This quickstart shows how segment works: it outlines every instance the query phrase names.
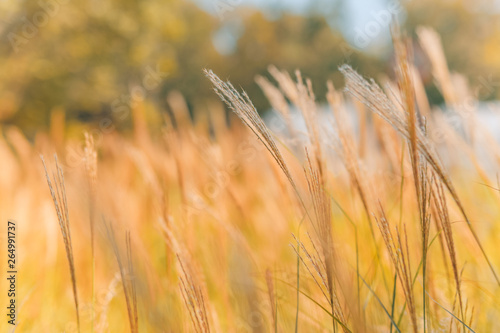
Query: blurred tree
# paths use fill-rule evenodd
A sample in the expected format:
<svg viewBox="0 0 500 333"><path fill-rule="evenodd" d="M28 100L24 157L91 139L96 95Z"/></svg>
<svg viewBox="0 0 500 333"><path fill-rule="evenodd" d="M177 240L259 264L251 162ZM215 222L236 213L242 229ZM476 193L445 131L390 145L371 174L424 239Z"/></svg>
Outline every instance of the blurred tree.
<svg viewBox="0 0 500 333"><path fill-rule="evenodd" d="M191 2L182 0L119 0L91 0L83 2L71 2L67 0L13 1L0 2L0 9L6 14L0 24L0 35L3 39L0 48L0 121L21 126L28 133L49 125L51 109L64 109L68 121L97 122L105 116L121 120L117 125L128 123L128 110L135 99L147 99L164 107L167 91L178 90L185 95L190 106L216 98L202 74L202 68L211 68L220 75L247 90L259 111L267 110L269 105L253 80L256 74L265 74L269 63L293 73L294 69L300 69L305 77L311 77L317 97L323 100L326 80L332 79L337 86L343 83L336 67L347 61L365 75L375 77L383 68L384 59L374 59L351 49L337 30L340 25L340 1L334 6L310 6L310 11L301 16L287 13L264 14L255 9L234 6L222 19L215 15L210 15ZM463 72L475 80L499 72L500 62L498 57L500 32L497 13L470 9L462 1L436 1L422 0L404 3L408 10L407 28L412 32L417 25L429 25L442 34L444 47L452 70Z"/></svg>
<svg viewBox="0 0 500 333"><path fill-rule="evenodd" d="M327 80L333 80L337 86L342 85L342 77L336 68L347 61L368 75L375 75L381 63L351 49L340 33L332 30L323 17L319 16L298 16L287 14L281 16L279 20L270 21L259 11L247 16L245 20L245 30L238 41L236 51L223 63L214 65L214 70L247 90L258 110L267 109L269 106L258 86L253 82L256 74L267 75L267 69L270 64L276 65L280 69L286 70L294 76L296 68L300 70L303 76L312 80L317 98L324 101Z"/></svg>
<svg viewBox="0 0 500 333"><path fill-rule="evenodd" d="M24 10L19 12L1 29L4 41L0 49L0 80L3 120L23 126L26 130L34 130L48 124L50 110L56 107L64 107L69 119L96 120L104 113L112 113L122 105L130 104L130 99L158 96L159 88L168 80L182 90L186 87L199 91L201 68L204 63L217 55L211 43L210 32L216 26L216 20L202 11L192 3L180 0L154 1L117 1L113 0L77 2L69 2L65 0L41 0L38 4L24 3L19 6Z"/></svg>
<svg viewBox="0 0 500 333"><path fill-rule="evenodd" d="M269 63L290 71L300 69L317 84L318 97L324 97L326 79L334 79L338 84L340 78L336 69L342 62L365 58L360 54L351 54L340 34L333 31L321 16L299 16L287 14L272 22L254 9L234 8L228 20L220 21L189 2L177 0L159 1L120 1L108 0L70 3L65 0L42 0L39 4L23 3L18 6L24 10L3 29L4 43L0 49L0 78L3 121L19 125L29 132L48 125L52 109L61 107L66 110L68 120L97 121L105 115L124 120L128 114L126 110L135 99L150 98L162 103L168 90L181 90L190 104L215 97L202 73L204 67L211 68L248 91L259 110L267 109L268 105L253 79L255 75L264 73ZM240 35L233 36L234 48L225 54L217 53L213 42L215 33L225 27L240 27Z"/></svg>
<svg viewBox="0 0 500 333"><path fill-rule="evenodd" d="M494 9L495 1L490 0L474 2L455 0L439 1L422 0L406 2L407 13L406 26L407 31L414 32L418 26L430 26L440 34L445 54L450 70L464 74L469 78L470 84L481 92L479 99L500 98L500 59L498 55L500 51L500 10Z"/></svg>

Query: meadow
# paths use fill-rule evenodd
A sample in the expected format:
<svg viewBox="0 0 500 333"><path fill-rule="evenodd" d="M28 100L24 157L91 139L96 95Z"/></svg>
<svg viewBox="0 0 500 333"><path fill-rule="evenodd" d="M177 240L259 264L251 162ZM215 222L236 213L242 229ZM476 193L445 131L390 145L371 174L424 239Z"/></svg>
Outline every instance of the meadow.
<svg viewBox="0 0 500 333"><path fill-rule="evenodd" d="M418 40L431 62L433 76L445 101L444 107L430 106L417 70L413 67L411 43L394 29L395 75L366 78L348 65L340 66L346 87L336 87L330 82L311 82L298 71L290 74L271 65L268 76L255 78L280 120L283 131L272 133L251 102L253 98L207 69L199 78L210 80L222 103L211 105L208 114L191 116L181 94L172 94L169 103L174 116L160 118L161 130L151 130L140 102L132 106L133 131L127 135L119 132L89 130L75 139L65 139L66 126L62 118L54 116L49 133L40 132L29 141L19 128L3 126L0 138L0 217L4 224L9 218L17 223L17 332L441 332L499 332L500 262L497 221L500 217L498 167L500 163L499 142L476 120L477 90L468 86L464 76L449 71L438 34L428 28L418 29ZM314 86L327 84L329 113L320 117ZM307 130L298 129L290 108L299 109ZM6 291L8 280L0 279L0 305L8 304ZM1 331L14 332L6 320L0 321ZM2 274L7 270L6 260L2 259Z"/></svg>

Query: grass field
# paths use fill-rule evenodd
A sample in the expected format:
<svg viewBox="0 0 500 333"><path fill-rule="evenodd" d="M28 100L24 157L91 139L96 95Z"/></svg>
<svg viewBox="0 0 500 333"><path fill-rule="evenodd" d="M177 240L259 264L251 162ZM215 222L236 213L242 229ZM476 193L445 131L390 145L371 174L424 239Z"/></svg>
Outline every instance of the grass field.
<svg viewBox="0 0 500 333"><path fill-rule="evenodd" d="M247 96L209 70L205 71L216 92L232 112L227 122L223 104L212 105L208 114L191 119L182 96L174 95L169 101L176 120L164 117L161 131L150 130L139 103L132 106L133 132L127 136L114 131L92 130L76 140L64 140L65 122L55 115L49 133L40 132L30 141L17 128L3 127L0 139L0 214L6 235L8 218L16 222L17 308L17 332L495 332L499 332L500 254L498 247L500 216L498 170L500 159L499 145L476 119L474 89L468 88L461 76L448 70L438 36L430 29L420 29L419 41L431 61L433 74L447 105L447 114L428 103L419 77L412 65L408 42L394 33L396 79L376 78L380 86L345 64L339 68L345 79L345 91L328 83L329 115L320 121L312 83L297 73L287 73L270 66L270 77L256 79L281 119L285 135L272 134ZM297 130L290 113L291 105L300 110L308 131ZM8 306L8 280L1 278L0 305ZM5 332L13 330L3 317L0 327ZM6 271L7 251L2 254L2 272Z"/></svg>

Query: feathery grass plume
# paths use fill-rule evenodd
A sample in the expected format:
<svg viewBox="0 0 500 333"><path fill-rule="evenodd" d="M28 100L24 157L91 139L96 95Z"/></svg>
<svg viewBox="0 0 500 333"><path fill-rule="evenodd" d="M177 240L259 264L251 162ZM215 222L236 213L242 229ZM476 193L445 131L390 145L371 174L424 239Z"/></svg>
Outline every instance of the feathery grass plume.
<svg viewBox="0 0 500 333"><path fill-rule="evenodd" d="M210 332L209 322L203 292L201 288L195 279L193 274L188 267L185 267L178 253L177 255L178 261L181 269L180 272L180 289L185 304L189 312L194 328L197 333L201 332L204 333Z"/></svg>
<svg viewBox="0 0 500 333"><path fill-rule="evenodd" d="M408 143L414 180L420 211L421 214L423 208L422 201L423 193L421 193L422 180L420 179L421 173L420 154L418 150L418 143L417 132L418 128L423 129L415 107L415 97L411 71L410 70L410 61L407 46L403 40L398 29L394 27L393 32L393 41L397 63L396 72L402 105L406 116L406 124L409 136Z"/></svg>
<svg viewBox="0 0 500 333"><path fill-rule="evenodd" d="M269 66L269 71L278 83L282 91L295 106L299 108L304 119L310 141L314 149L315 158L320 166L320 172L323 173L325 168L323 155L320 142L320 134L318 129L317 112L317 108L315 100L315 96L312 87L312 83L310 79L306 79L304 84L301 72L297 69L295 73L297 80L295 83L286 71L279 71L275 66ZM276 87L267 82L272 88L278 91L274 93L280 95L282 102L287 102ZM268 96L268 100L272 101Z"/></svg>
<svg viewBox="0 0 500 333"><path fill-rule="evenodd" d="M314 214L314 218L312 221L312 226L316 234L320 246L321 256L318 255L318 258L323 258L322 266L324 270L324 274L318 269L318 273L324 280L327 292L327 298L331 308L332 314L334 314L345 324L345 320L342 309L338 301L335 284L335 257L333 240L332 235L331 206L330 200L324 189L325 181L320 171L320 166L314 165L306 148L306 165L304 168L309 192L312 202ZM335 329L335 320L333 323Z"/></svg>
<svg viewBox="0 0 500 333"><path fill-rule="evenodd" d="M63 171L58 162L57 155L54 155L56 172L52 171L52 180L51 178L44 159L43 156L40 156L43 164L48 185L56 211L63 240L66 254L69 265L75 305L77 321L78 331L80 331L80 323L79 306L77 288L75 265L74 259L69 220L68 206Z"/></svg>
<svg viewBox="0 0 500 333"><path fill-rule="evenodd" d="M269 66L268 70L277 82L281 90L292 103L300 110L305 122L311 144L314 148L315 157L318 161L320 166L320 171L324 172L323 154L321 149L317 118L317 108L315 100L315 96L312 87L312 83L310 79L306 79L304 84L301 72L297 69L295 73L297 79L295 83L288 72L279 70L274 66Z"/></svg>
<svg viewBox="0 0 500 333"><path fill-rule="evenodd" d="M378 142L380 146L380 150L382 155L387 157L389 164L388 168L392 172L399 172L403 173L404 170L401 169L402 163L404 164L403 154L404 154L400 138L397 132L392 129L392 127L379 117L373 117L372 122L375 138Z"/></svg>
<svg viewBox="0 0 500 333"><path fill-rule="evenodd" d="M290 135L293 139L296 135L296 131L291 120L291 116L289 107L287 102L281 91L277 88L264 77L260 76L256 76L255 80L269 101L272 107L278 111L285 121L287 127Z"/></svg>
<svg viewBox="0 0 500 333"><path fill-rule="evenodd" d="M325 164L324 157L322 152L319 132L318 128L317 109L314 93L312 89L312 83L310 79L307 79L305 85L301 73L298 69L296 72L297 82L298 104L306 124L307 129L312 147L313 147L314 155L321 178L324 182Z"/></svg>
<svg viewBox="0 0 500 333"><path fill-rule="evenodd" d="M457 258L451 225L451 222L449 216L446 199L442 185L443 184L437 183L432 187L433 195L433 203L437 213L436 219L438 219L442 228L453 272L453 275L455 283L456 292L458 296L460 311L464 320L463 309L460 278L458 267Z"/></svg>
<svg viewBox="0 0 500 333"><path fill-rule="evenodd" d="M368 82L364 79L348 65L343 65L339 68L346 80L346 91L356 98L363 102L371 111L377 114L381 117L407 139L411 138L410 131L404 115L400 113L398 109L388 98L382 91L378 85L372 80ZM476 243L480 249L491 270L498 285L500 285L500 281L492 264L482 245L478 236L470 221L463 205L448 175L438 157L433 147L420 128L416 128L414 134L418 149L424 157L448 190L459 209L466 222L469 229Z"/></svg>
<svg viewBox="0 0 500 333"><path fill-rule="evenodd" d="M370 198L374 197L370 191L370 187L366 182L366 177L363 177L359 167L359 160L356 154L356 144L353 131L347 118L344 105L343 97L341 93L335 90L332 82L328 82L327 85L328 90L327 97L328 102L333 112L335 119L334 127L336 130L334 135L335 143L335 148L341 156L349 177L351 184L357 192L361 200L368 223L378 262L381 268L382 276L384 280L384 284L387 286L386 280L382 265L381 259L371 216L371 205Z"/></svg>
<svg viewBox="0 0 500 333"><path fill-rule="evenodd" d="M306 150L306 166L304 167L309 193L311 197L313 206L314 216L312 223L313 228L320 243L322 252L323 255L327 264L327 272L329 289L333 289L333 267L334 263L333 259L333 245L331 221L331 210L330 201L324 190L324 181L319 170L319 166L313 164L311 160L307 148Z"/></svg>
<svg viewBox="0 0 500 333"><path fill-rule="evenodd" d="M125 235L126 251L126 257L124 262L123 256L116 240L114 229L111 223L106 221L103 221L108 239L111 245L119 267L119 270L125 297L130 329L131 333L139 333L138 322L137 298L136 283L136 279L132 257L132 249L130 236L130 232L128 230Z"/></svg>
<svg viewBox="0 0 500 333"><path fill-rule="evenodd" d="M257 137L263 144L275 160L298 195L299 193L298 189L282 156L271 134L258 113L248 96L244 90L241 95L233 86L230 82L224 82L210 70L205 69L204 73L210 80L214 86L214 90L216 93L226 104L244 123Z"/></svg>
<svg viewBox="0 0 500 333"><path fill-rule="evenodd" d="M371 193L367 193L370 188L366 185L359 169L359 162L356 153L356 143L344 107L344 103L342 95L340 92L336 91L331 81L327 83L328 90L327 99L335 117L335 125L336 133L335 140L337 138L336 147L343 159L352 184L358 193L370 223L370 228L372 228L370 203L369 198L372 197Z"/></svg>
<svg viewBox="0 0 500 333"><path fill-rule="evenodd" d="M381 205L379 215L375 219L391 259L396 270L396 274L401 284L410 316L413 333L418 332L416 309L412 287L412 277L406 229L406 225L404 225L404 241L402 240L401 233L396 225L396 241L395 241L388 221Z"/></svg>
<svg viewBox="0 0 500 333"><path fill-rule="evenodd" d="M426 284L427 262L427 249L429 240L430 222L430 199L431 195L430 188L428 184L428 173L426 159L422 158L418 146L417 129L420 128L425 136L425 128L420 117L415 107L415 96L413 80L413 76L410 64L410 55L408 43L404 41L397 26L393 30L393 41L397 62L396 71L399 89L402 100L402 104L407 117L407 125L409 133L409 138L408 143L411 163L419 210L422 244L423 299L423 328L425 333L427 328L426 321Z"/></svg>

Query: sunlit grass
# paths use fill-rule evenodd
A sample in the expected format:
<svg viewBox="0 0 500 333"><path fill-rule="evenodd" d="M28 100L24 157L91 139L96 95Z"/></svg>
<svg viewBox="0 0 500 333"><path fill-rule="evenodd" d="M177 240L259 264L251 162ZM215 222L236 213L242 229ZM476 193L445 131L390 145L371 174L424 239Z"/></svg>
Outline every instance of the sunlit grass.
<svg viewBox="0 0 500 333"><path fill-rule="evenodd" d="M258 77L258 83L284 118L285 135L274 134L260 117L247 95L206 70L219 95L239 118L232 116L228 127L221 106L210 109L209 120L190 122L185 107L172 108L178 127L166 116L161 136L145 130L139 104L134 111L134 136L110 133L66 141L64 150L42 132L31 143L16 129L6 127L0 138L0 157L5 171L0 174L0 219L14 218L18 224L18 332L77 332L79 320L81 332L243 332L250 331L305 332L328 331L344 332L499 331L497 299L500 295L496 275L500 263L498 248L499 188L494 171L499 167L478 157L477 149L492 144L486 131L470 119L462 134L433 114L423 114L426 103L413 95L415 78L404 40L397 37L398 76L389 89L364 79L347 65L340 68L346 79L346 93L328 84L329 123L320 123L312 84L298 73L292 76L271 67L272 82ZM453 98L447 102L459 114L461 105L445 64L433 61L437 81ZM300 110L307 132L301 132L290 119L286 100ZM57 151L60 169L47 163L47 179L39 155L50 157ZM80 151L79 159L69 158L68 151ZM498 147L491 147L491 155L499 161ZM0 294L0 303L7 304L6 294ZM421 38L429 38L429 30L423 30ZM441 47L427 41L427 49ZM434 138L434 133L456 133ZM4 320L0 324L2 330L9 328Z"/></svg>

